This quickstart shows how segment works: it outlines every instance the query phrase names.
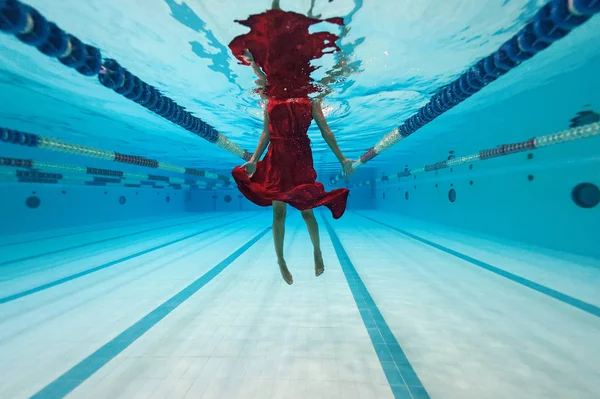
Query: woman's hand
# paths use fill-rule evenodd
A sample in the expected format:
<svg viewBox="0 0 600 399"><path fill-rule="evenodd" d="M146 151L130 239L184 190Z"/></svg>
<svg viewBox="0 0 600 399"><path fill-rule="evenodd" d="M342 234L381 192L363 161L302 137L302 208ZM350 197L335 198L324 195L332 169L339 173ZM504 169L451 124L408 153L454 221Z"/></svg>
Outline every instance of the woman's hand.
<svg viewBox="0 0 600 399"><path fill-rule="evenodd" d="M341 163L344 174L346 177L347 180L348 178L348 176L354 172L353 163L356 162L356 161L345 158L341 161Z"/></svg>
<svg viewBox="0 0 600 399"><path fill-rule="evenodd" d="M252 64L254 63L254 59L252 54L248 49L244 49L242 56L247 63Z"/></svg>
<svg viewBox="0 0 600 399"><path fill-rule="evenodd" d="M252 161L249 161L242 165L243 168L245 168L246 172L250 179L253 176L256 170L257 165L256 162Z"/></svg>

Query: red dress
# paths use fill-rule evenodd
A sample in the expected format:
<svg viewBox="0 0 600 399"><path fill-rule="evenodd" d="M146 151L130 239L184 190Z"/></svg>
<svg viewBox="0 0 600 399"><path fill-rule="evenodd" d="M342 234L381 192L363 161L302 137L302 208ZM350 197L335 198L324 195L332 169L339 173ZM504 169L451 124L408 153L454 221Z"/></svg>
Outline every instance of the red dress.
<svg viewBox="0 0 600 399"><path fill-rule="evenodd" d="M336 220L344 214L349 190L337 189L326 193L323 184L316 181L311 148L307 132L312 120L312 106L308 94L317 91L309 75L315 68L309 62L337 49L335 43L337 36L326 32L308 33L309 26L323 21L294 13L277 10L271 10L264 13L251 16L248 20L239 22L251 28L249 33L235 38L229 45L234 55L244 63L242 56L245 48L251 52L255 61L263 70L267 76L265 91L268 97L270 143L267 153L262 161L258 161L255 174L250 179L244 168L237 166L231 173L241 193L249 200L260 206L271 206L273 201L282 201L300 210L311 209L320 206L327 206ZM342 25L341 18L326 21Z"/></svg>

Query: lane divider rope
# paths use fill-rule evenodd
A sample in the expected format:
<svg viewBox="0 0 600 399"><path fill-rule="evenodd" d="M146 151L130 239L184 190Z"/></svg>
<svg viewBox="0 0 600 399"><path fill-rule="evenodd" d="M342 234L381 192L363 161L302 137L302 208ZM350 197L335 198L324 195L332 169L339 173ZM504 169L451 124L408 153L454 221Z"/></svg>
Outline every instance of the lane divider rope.
<svg viewBox="0 0 600 399"><path fill-rule="evenodd" d="M355 169L361 166L459 104L522 63L564 37L577 27L588 21L592 16L600 11L600 0L551 0L537 12L530 22L496 51L477 62L459 77L452 82L444 86L430 99L429 103L424 106L402 124L383 137L377 144L362 155L353 165ZM330 184L335 184L343 178L343 173L331 179Z"/></svg>
<svg viewBox="0 0 600 399"><path fill-rule="evenodd" d="M193 168L178 166L137 155L129 155L84 145L70 143L57 139L0 127L0 142L11 144L37 148L76 155L139 166L158 169L170 172L183 174L221 181L230 184L235 183L232 177ZM8 158L0 158L0 165L31 168L34 161L30 160L15 160ZM76 165L72 171L80 171L82 167ZM48 167L48 163L36 163Z"/></svg>
<svg viewBox="0 0 600 399"><path fill-rule="evenodd" d="M535 137L523 142L501 145L495 148L483 150L475 154L464 156L442 161L419 168L413 169L406 168L405 170L388 176L372 179L355 184L349 187L358 187L410 176L425 172L430 172L452 167L463 164L476 162L526 151L530 151L563 143L596 137L600 137L600 123L597 122L586 125L539 137Z"/></svg>
<svg viewBox="0 0 600 399"><path fill-rule="evenodd" d="M32 160L3 157L0 157L0 168L25 168L12 171L0 170L1 178L5 181L24 183L53 184L80 184L90 186L121 186L131 188L151 188L160 189L168 187L179 190L185 187L191 189L216 189L226 187L230 183L220 181L212 182L207 182L194 179L187 179L151 174L139 174L120 171L75 165L57 164ZM64 173L56 173L57 169Z"/></svg>
<svg viewBox="0 0 600 399"><path fill-rule="evenodd" d="M103 59L100 49L83 42L76 37L64 31L54 23L49 21L34 8L17 0L0 0L0 31L13 35L22 42L34 47L47 56L58 59L62 64L75 70L85 76L96 76L101 84L122 96L141 105L150 111L219 147L245 160L250 160L251 154L232 142L221 133L201 119L193 115L168 97L124 68L115 59Z"/></svg>

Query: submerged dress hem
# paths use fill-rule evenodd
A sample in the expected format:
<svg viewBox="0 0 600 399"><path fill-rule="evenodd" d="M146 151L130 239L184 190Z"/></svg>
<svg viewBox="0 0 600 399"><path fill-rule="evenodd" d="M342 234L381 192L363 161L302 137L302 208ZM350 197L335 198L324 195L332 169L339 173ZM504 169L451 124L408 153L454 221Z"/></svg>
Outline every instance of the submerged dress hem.
<svg viewBox="0 0 600 399"><path fill-rule="evenodd" d="M257 188L248 176L244 168L239 165L232 170L232 175L237 184L238 190L250 201L259 206L264 207L272 206L273 201L278 201L283 202L301 211L312 209L322 206L326 206L331 212L334 219L339 219L344 214L349 190L343 188L325 192L324 187L321 183L317 182L310 184L299 185L286 192L266 192ZM326 197L319 199L314 202L306 201L307 194L315 190L327 195ZM262 161L257 161L257 170L261 165Z"/></svg>

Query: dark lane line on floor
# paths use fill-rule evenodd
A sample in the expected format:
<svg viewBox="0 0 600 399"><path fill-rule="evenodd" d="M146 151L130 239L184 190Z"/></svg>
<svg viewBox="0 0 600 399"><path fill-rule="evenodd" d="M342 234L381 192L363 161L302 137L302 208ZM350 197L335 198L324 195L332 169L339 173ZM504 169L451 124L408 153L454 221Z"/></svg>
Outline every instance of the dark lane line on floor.
<svg viewBox="0 0 600 399"><path fill-rule="evenodd" d="M128 276L128 279L116 285L112 285L88 298L82 300L78 299L76 303L68 308L60 308L55 314L50 310L46 310L42 318L35 317L35 328L39 328L49 321L53 320L57 317L89 305L89 303L96 300L100 300L106 295L122 288L151 274L164 268L173 266L181 260L189 257L207 248L228 236L232 236L245 229L250 225L246 224L239 227L237 226L229 231L223 230L226 234L220 236L221 231L217 232L199 243L192 243L186 248L187 252L183 253L181 249L177 251L178 256L171 258L162 260L155 266L140 273ZM55 297L44 302L43 305L28 308L18 307L18 313L10 315L4 314L0 322L0 346L26 332L31 331L33 327L28 325L20 329L12 330L10 334L4 335L1 326L5 323L11 323L11 319L17 316L21 318L27 315L31 311L40 310L41 307L48 307L53 308L55 303L67 298L71 298L72 294L67 292L59 297ZM138 267L148 266L145 264L141 264L125 272L139 272ZM101 280L90 283L93 286L105 283L112 280ZM86 286L84 290L90 289L90 286ZM124 274L119 274L118 277L122 278Z"/></svg>
<svg viewBox="0 0 600 399"><path fill-rule="evenodd" d="M370 338L392 391L396 399L430 399L429 395L422 384L416 373L363 282L345 250L340 240L322 211L321 215L348 284Z"/></svg>
<svg viewBox="0 0 600 399"><path fill-rule="evenodd" d="M134 342L217 276L270 231L272 227L267 227L254 237L192 283L156 308L119 335L110 341L49 384L31 397L36 399L45 398L52 399L63 398L75 389Z"/></svg>
<svg viewBox="0 0 600 399"><path fill-rule="evenodd" d="M163 229L180 226L188 224L201 222L219 217L219 214L211 217L183 222L165 226L157 227L136 232L117 236L77 245L52 251L11 260L2 262L0 262L0 267L19 262L30 260L71 250L106 242L117 239L129 237L147 232L156 231Z"/></svg>
<svg viewBox="0 0 600 399"><path fill-rule="evenodd" d="M155 251L180 242L194 237L212 230L216 229L249 219L257 215L254 215L228 222L198 231L192 234L152 247L124 257L103 264L47 283L15 294L0 298L0 304L4 304L51 288L59 285L93 273L132 259Z"/></svg>
<svg viewBox="0 0 600 399"><path fill-rule="evenodd" d="M128 227L154 223L159 223L170 219L168 217L164 217L163 219L139 222L139 219L134 219L130 220L125 224L98 228L98 229L87 230L77 231L70 233L59 234L52 236L41 237L32 239L6 243L0 243L0 248L5 247L24 244L30 244L35 243L41 241L81 234L95 233L96 232L113 229L127 228ZM186 219L190 217L188 213ZM176 219L184 218L183 216Z"/></svg>
<svg viewBox="0 0 600 399"><path fill-rule="evenodd" d="M594 305L583 301L533 281L509 272L475 258L423 238L388 224L356 212L353 213L366 219L398 232L408 237L434 248L468 262L483 269L510 280L516 283L557 300L594 316L600 317L600 307Z"/></svg>
<svg viewBox="0 0 600 399"><path fill-rule="evenodd" d="M61 263L55 264L51 263L49 267L43 263L38 263L24 267L18 264L14 265L9 269L7 266L4 270L10 270L4 275L0 275L0 284L5 284L11 281L25 278L36 273L42 273L47 271L52 268L59 268L65 265L77 261L82 261L91 255L96 256L101 256L118 249L124 249L130 246L155 238L161 238L167 235L172 235L172 232L166 231L155 236L147 237L139 237L135 240L129 240L114 244L112 243L103 247L73 256L69 255L65 258L61 259ZM198 223L209 221L218 217L217 215L205 218L188 221L191 223L197 222ZM166 226L159 226L154 228L157 232L164 228L177 227L177 224ZM231 216L230 212L222 216ZM138 232L133 232L130 236L140 233ZM47 256L52 256L52 253ZM120 245L117 247L113 246Z"/></svg>

